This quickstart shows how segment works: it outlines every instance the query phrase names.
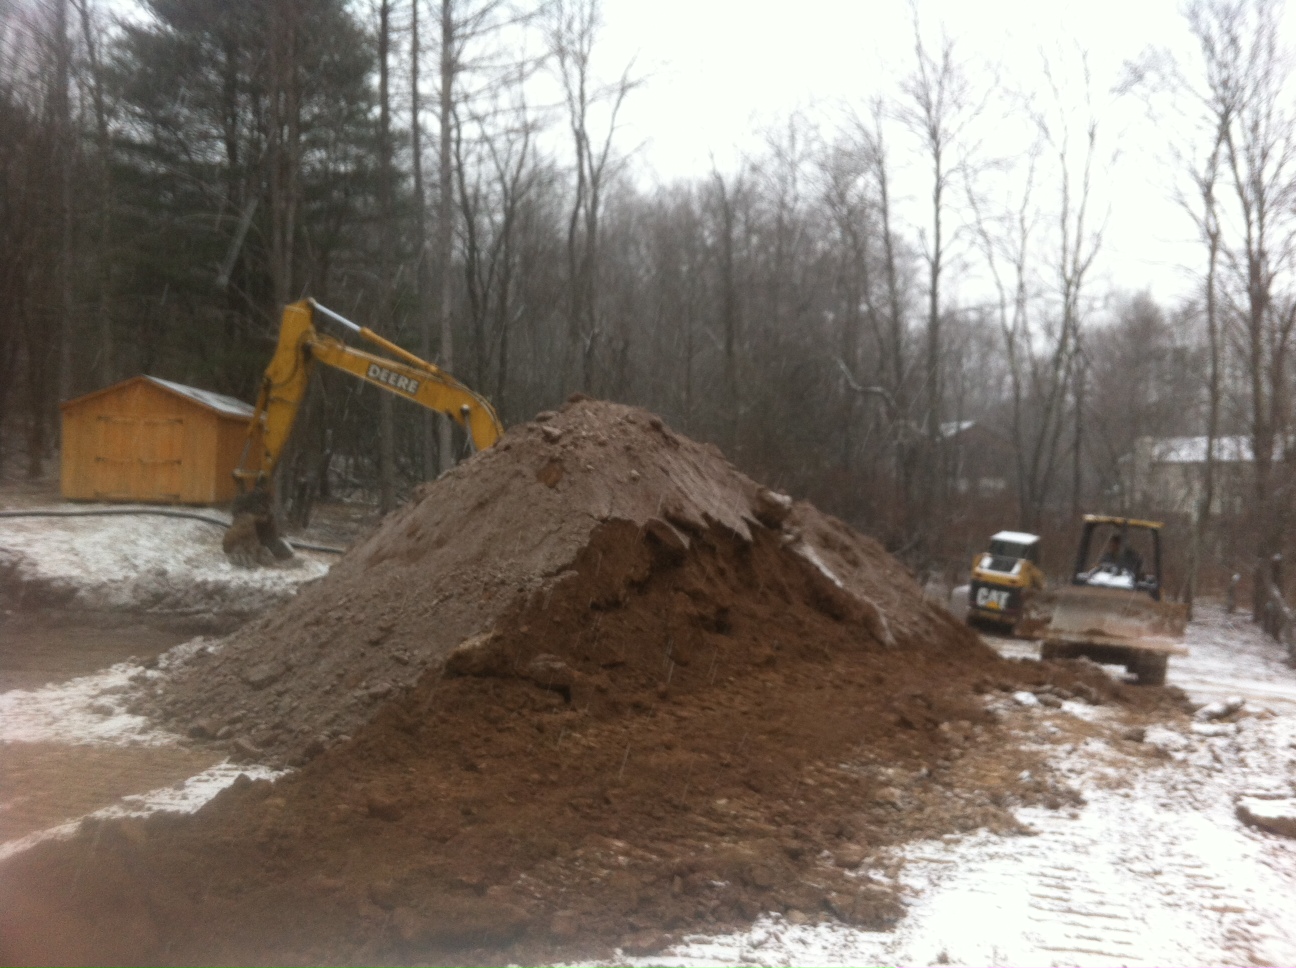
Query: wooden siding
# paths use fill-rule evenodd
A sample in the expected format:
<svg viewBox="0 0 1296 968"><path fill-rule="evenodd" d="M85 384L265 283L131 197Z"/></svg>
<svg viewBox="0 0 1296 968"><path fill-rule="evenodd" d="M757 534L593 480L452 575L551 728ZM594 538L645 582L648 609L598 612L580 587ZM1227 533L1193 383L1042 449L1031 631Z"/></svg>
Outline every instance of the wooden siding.
<svg viewBox="0 0 1296 968"><path fill-rule="evenodd" d="M70 500L131 501L158 503L208 504L228 501L234 496L233 467L238 455L227 439L237 435L241 443L248 421L220 414L187 398L164 389L141 376L63 404L62 495Z"/></svg>

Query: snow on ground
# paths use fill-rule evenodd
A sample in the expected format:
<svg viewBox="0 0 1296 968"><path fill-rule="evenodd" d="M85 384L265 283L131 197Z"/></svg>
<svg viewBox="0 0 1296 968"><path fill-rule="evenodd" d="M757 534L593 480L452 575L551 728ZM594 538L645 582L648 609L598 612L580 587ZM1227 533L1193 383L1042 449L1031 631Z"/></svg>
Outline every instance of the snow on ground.
<svg viewBox="0 0 1296 968"><path fill-rule="evenodd" d="M1248 701L1238 722L1154 725L1141 743L1119 738L1114 720L1107 740L1092 737L1057 747L1050 744L1074 703L1059 711L1010 701L999 709L1026 744L1051 749L1054 767L1086 800L1073 810L1021 809L1017 815L1035 834L1008 838L982 833L910 845L899 852L909 912L893 933L861 932L834 922L796 925L777 915L763 917L749 931L721 937L694 936L660 956L622 959L627 965L964 964L1031 965L1296 964L1296 841L1260 831L1239 822L1236 805L1296 796L1296 704L1296 672L1281 663L1279 647L1243 620L1207 606L1190 629L1191 660L1172 659L1170 675L1200 703L1226 693L1239 693ZM1028 643L1008 643L1007 652L1027 654ZM1113 714L1093 709L1084 718L1099 721Z"/></svg>
<svg viewBox="0 0 1296 968"><path fill-rule="evenodd" d="M1168 679L1201 704L1236 694L1247 701L1238 722L1159 723L1148 728L1141 743L1119 738L1114 720L1109 735L1056 746L1067 716L1099 723L1115 714L1069 702L1060 711L1013 700L999 710L1024 741L1050 750L1055 767L1087 800L1073 810L1023 809L1018 816L1035 835L1005 838L983 833L909 845L897 855L904 861L899 880L910 911L893 933L862 932L836 923L793 924L777 914L760 919L749 931L722 937L694 936L662 955L624 961L632 965L951 964L1050 965L1296 963L1296 841L1256 830L1237 819L1236 805L1296 796L1296 674L1282 662L1282 650L1243 618L1201 607L1188 633L1189 655L1171 660ZM296 569L247 572L231 567L219 551L219 529L196 522L155 518L83 518L75 519L0 519L0 569L82 607L204 612L288 596L300 581L325 573L324 564L303 557ZM165 744L178 740L124 710L132 686L160 673L124 663L61 685L0 693L0 742ZM196 809L240 774L273 775L225 762L175 786L125 798L99 816ZM0 860L41 840L73 833L77 820L0 846ZM996 639L991 642L1008 656L1036 657L1035 644ZM188 650L217 647L198 638L161 657L160 668Z"/></svg>
<svg viewBox="0 0 1296 968"><path fill-rule="evenodd" d="M1086 796L1086 806L1070 811L1023 809L1017 814L1036 834L1006 839L984 833L911 845L899 853L906 863L900 881L909 902L908 914L893 933L861 932L834 922L797 926L776 915L763 918L748 932L713 938L695 936L661 956L623 960L629 965L964 964L1029 965L1296 964L1296 922L1289 916L1296 897L1296 842L1243 827L1234 817L1233 802L1241 791L1290 789L1296 762L1296 721L1244 719L1235 736L1205 738L1184 732L1177 756L1151 768L1097 739L1064 750L1059 764ZM1114 770L1133 781L1121 788L1106 789ZM1017 715L1027 720L1045 714L1025 707Z"/></svg>
<svg viewBox="0 0 1296 968"><path fill-rule="evenodd" d="M219 649L219 644L199 637L175 647L162 655L152 670L130 662L119 663L93 674L31 690L18 689L0 693L0 743L19 742L46 742L70 745L93 744L118 745L171 745L180 737L156 727L145 717L132 714L126 708L131 694L139 684L157 678L170 664L182 662L198 651Z"/></svg>
<svg viewBox="0 0 1296 968"><path fill-rule="evenodd" d="M185 614L212 613L250 614L291 596L299 584L326 574L329 566L304 551L281 565L252 570L232 566L221 549L222 529L196 520L149 516L121 516L0 518L0 574L19 596L32 596L44 603L82 609Z"/></svg>
<svg viewBox="0 0 1296 968"><path fill-rule="evenodd" d="M1259 705L1288 714L1296 714L1296 676L1284 660L1284 649L1268 636L1243 613L1226 614L1219 606L1207 605L1197 609L1187 630L1186 641L1190 653L1186 656L1171 658L1168 668L1168 682L1184 689L1197 701L1204 702L1235 695L1243 695L1252 706Z"/></svg>
<svg viewBox="0 0 1296 968"><path fill-rule="evenodd" d="M123 662L94 674L33 690L12 690L0 694L0 751L7 743L51 743L69 745L148 746L173 746L181 737L155 727L147 718L131 714L124 708L136 684L158 677L170 663L181 661L198 650L220 647L200 637L178 646L163 655L153 670ZM89 818L144 816L158 811L193 812L244 773L253 779L275 778L283 772L256 765L237 765L225 760L175 785L123 797L118 803L89 814ZM0 861L45 840L72 836L85 816L0 844Z"/></svg>

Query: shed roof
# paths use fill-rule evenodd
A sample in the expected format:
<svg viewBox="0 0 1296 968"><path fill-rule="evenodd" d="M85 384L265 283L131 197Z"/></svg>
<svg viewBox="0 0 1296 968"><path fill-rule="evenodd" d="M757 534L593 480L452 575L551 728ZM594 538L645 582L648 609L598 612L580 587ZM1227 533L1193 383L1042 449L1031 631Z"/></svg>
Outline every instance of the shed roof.
<svg viewBox="0 0 1296 968"><path fill-rule="evenodd" d="M254 408L245 402L230 396L178 383L147 375L139 375L62 403L63 408L80 404L90 399L103 395L140 380L144 380L165 391L183 397L192 402L226 416L246 419L253 416Z"/></svg>
<svg viewBox="0 0 1296 968"><path fill-rule="evenodd" d="M230 396L177 383L150 376L144 377L157 385L186 397L210 408L231 416L250 417L254 414L254 408L245 402Z"/></svg>

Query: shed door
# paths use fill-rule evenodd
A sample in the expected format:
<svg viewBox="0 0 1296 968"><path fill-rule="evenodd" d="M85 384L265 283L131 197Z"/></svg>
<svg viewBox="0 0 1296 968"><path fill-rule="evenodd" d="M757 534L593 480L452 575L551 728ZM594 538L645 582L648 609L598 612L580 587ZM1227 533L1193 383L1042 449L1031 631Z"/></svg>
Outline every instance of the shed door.
<svg viewBox="0 0 1296 968"><path fill-rule="evenodd" d="M148 501L163 500L179 500L181 496L184 419L179 417L144 417L101 415L97 419L96 449L94 459L97 470L95 496L104 499Z"/></svg>
<svg viewBox="0 0 1296 968"><path fill-rule="evenodd" d="M138 499L180 500L182 487L183 418L177 417L144 418L139 421L138 451L139 458Z"/></svg>
<svg viewBox="0 0 1296 968"><path fill-rule="evenodd" d="M136 464L134 456L137 419L129 416L101 415L97 417L94 437L95 497L108 499L129 500L134 498L134 483Z"/></svg>

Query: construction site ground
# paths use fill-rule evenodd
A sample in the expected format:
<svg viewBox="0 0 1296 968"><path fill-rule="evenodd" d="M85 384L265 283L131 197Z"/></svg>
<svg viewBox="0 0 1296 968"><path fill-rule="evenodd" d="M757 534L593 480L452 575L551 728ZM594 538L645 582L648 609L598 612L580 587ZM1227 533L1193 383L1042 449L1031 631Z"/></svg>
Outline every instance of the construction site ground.
<svg viewBox="0 0 1296 968"><path fill-rule="evenodd" d="M7 609L0 620L0 883L6 906L0 949L14 963L43 957L13 926L24 896L90 859L139 857L159 880L146 891L125 869L99 875L127 892L98 912L115 936L86 937L81 952L60 949L61 960L111 961L132 950L164 963L258 951L189 935L188 948L157 947L160 914L191 917L198 894L213 933L242 934L270 960L304 963L440 962L418 953L459 951L463 962L681 964L1276 964L1296 962L1296 841L1241 822L1238 801L1279 802L1296 794L1296 675L1250 622L1207 604L1189 628L1190 655L1172 660L1168 680L1187 694L1119 685L1115 671L1038 664L1036 645L986 636L1007 662L934 655L898 672L882 652L849 653L832 642L836 625L807 618L826 651L792 657L768 648L720 691L705 684L715 635L753 643L792 634L787 616L706 613L707 631L668 680L653 674L604 710L596 683L534 683L470 674L413 687L406 700L381 707L374 727L329 739L327 755L300 759L289 734L261 733L267 755L245 762L211 739L192 697L165 718L137 698L175 669L221 656L220 588L219 532L208 532L202 583L206 604L182 614L152 610ZM0 525L0 537L58 563L68 532ZM175 562L148 560L166 540L132 549L131 561L175 588ZM293 932L249 916L241 891L295 917ZM163 819L197 809L221 791L198 840ZM678 586L638 585L648 614L676 607ZM1218 719L1198 721L1192 708L1236 695L1245 705ZM633 608L599 612L599 622L633 640ZM422 883L439 885L437 918L406 896ZM211 850L232 857L227 867L205 866L200 887L181 877L185 864L210 865ZM180 522L157 522L150 537L201 542ZM615 545L607 544L575 572L596 582ZM590 715L566 711L562 690L590 689ZM440 728L420 733L411 718L436 698ZM81 823L82 818L148 814L161 820ZM445 802L425 809L424 770ZM561 612L551 597L522 627ZM102 574L85 574L86 594L103 595ZM247 881L248 860L264 869L265 883ZM157 860L170 844L194 853ZM315 572L270 580L310 582ZM451 730L455 715L479 725Z"/></svg>

